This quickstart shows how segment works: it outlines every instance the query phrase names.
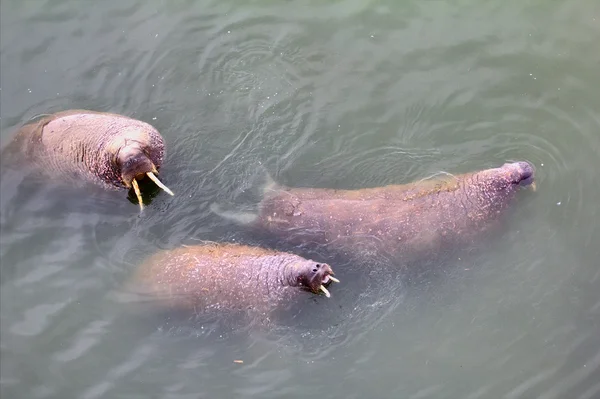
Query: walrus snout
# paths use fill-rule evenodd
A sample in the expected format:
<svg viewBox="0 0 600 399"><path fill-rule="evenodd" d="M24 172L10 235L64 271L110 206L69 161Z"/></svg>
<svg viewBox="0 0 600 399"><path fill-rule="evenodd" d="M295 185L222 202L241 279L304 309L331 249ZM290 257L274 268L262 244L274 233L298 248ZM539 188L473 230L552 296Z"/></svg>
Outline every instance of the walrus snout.
<svg viewBox="0 0 600 399"><path fill-rule="evenodd" d="M530 185L534 183L534 179L535 171L533 166L529 162L522 161L509 164L505 164L505 166L511 169L512 173L513 183L518 184L522 186L526 186Z"/></svg>
<svg viewBox="0 0 600 399"><path fill-rule="evenodd" d="M155 172L156 168L150 159L143 153L139 153L129 157L122 163L121 168L121 176L122 180L126 187L131 187L132 183L134 179L140 180L144 178L148 172Z"/></svg>
<svg viewBox="0 0 600 399"><path fill-rule="evenodd" d="M326 287L329 283L334 282L340 283L338 279L334 277L334 273L332 268L327 264L314 262L308 276L305 276L306 280L304 283L312 292L317 293L321 291L328 297L330 297L330 294Z"/></svg>
<svg viewBox="0 0 600 399"><path fill-rule="evenodd" d="M121 178L124 185L128 188L133 187L141 209L143 209L143 203L141 193L139 188L138 181L148 176L152 181L169 194L173 196L174 194L170 189L161 182L156 175L158 171L154 163L146 153L142 149L137 146L129 146L121 150L117 159L117 163L121 171Z"/></svg>

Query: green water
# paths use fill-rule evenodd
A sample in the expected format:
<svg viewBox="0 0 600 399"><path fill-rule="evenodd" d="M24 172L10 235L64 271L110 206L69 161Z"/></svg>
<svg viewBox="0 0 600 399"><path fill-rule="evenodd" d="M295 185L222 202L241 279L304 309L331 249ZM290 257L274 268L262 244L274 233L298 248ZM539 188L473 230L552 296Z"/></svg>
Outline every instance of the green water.
<svg viewBox="0 0 600 399"><path fill-rule="evenodd" d="M230 1L32 1L2 0L0 11L0 122L3 147L20 124L37 115L77 107L125 114L153 124L164 135L169 151L160 176L177 196L159 195L141 216L124 194L72 189L51 183L34 184L17 173L1 174L0 397L5 398L270 398L295 397L350 398L491 398L594 399L600 397L600 176L600 2L595 0L553 1ZM344 260L313 253L337 267L342 284L332 288L332 299L306 300L287 321L267 331L245 328L233 329L202 320L176 321L168 317L144 318L126 310L116 294L141 258L159 249L208 240L263 243L209 211L213 201L247 207L262 170L291 186L354 188L415 181L442 171L456 173L492 167L512 160L528 160L536 166L538 192L517 203L502 232L490 241L482 241L471 255L424 266L439 271L405 283L374 272L344 276Z"/></svg>

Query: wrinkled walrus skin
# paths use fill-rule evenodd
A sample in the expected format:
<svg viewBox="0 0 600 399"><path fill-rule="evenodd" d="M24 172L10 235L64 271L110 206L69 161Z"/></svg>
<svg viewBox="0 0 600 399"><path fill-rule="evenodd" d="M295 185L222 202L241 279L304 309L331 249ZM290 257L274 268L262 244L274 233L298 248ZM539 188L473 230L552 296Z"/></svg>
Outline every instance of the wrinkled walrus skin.
<svg viewBox="0 0 600 399"><path fill-rule="evenodd" d="M338 282L331 267L324 263L320 263L289 253L273 251L265 248L234 244L210 243L161 251L151 256L137 268L129 285L129 290L153 301L156 308L186 311L193 310L196 315L212 311L221 312L249 311L266 314L279 307L299 299L310 292L317 293L321 291L329 297L329 291L324 287L332 281Z"/></svg>
<svg viewBox="0 0 600 399"><path fill-rule="evenodd" d="M246 225L259 231L296 245L320 245L344 254L356 255L367 261L376 257L390 257L395 260L407 261L424 258L440 252L444 248L454 248L459 244L469 244L490 228L505 213L520 187L533 183L534 168L527 162L507 163L500 167L452 177L444 180L427 180L409 184L350 190L280 187L274 183L267 189L259 206L259 213L252 219L246 219Z"/></svg>
<svg viewBox="0 0 600 399"><path fill-rule="evenodd" d="M68 110L45 116L38 120L25 125L17 132L10 146L10 152L17 152L40 172L47 176L65 181L90 182L101 186L107 189L134 188L141 207L143 207L137 181L147 176L168 193L173 193L161 183L156 176L165 156L165 146L163 138L154 127L144 122L121 115L84 110Z"/></svg>

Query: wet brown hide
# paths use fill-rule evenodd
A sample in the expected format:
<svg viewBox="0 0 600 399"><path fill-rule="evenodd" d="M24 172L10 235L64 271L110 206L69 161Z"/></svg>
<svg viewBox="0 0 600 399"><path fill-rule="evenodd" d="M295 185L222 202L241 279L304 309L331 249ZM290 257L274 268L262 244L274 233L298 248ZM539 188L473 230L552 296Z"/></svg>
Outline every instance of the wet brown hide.
<svg viewBox="0 0 600 399"><path fill-rule="evenodd" d="M267 190L259 206L259 216L250 224L256 229L296 245L314 244L326 246L340 252L362 257L367 263L372 256L388 256L405 262L440 253L443 248L463 247L477 239L499 221L510 206L520 187L533 183L533 167L525 162L515 162L499 167L442 179L428 180L402 185L391 185L383 187L348 190L306 188L274 187Z"/></svg>
<svg viewBox="0 0 600 399"><path fill-rule="evenodd" d="M151 256L142 263L133 275L128 289L132 292L139 294L140 298L152 302L156 308L190 311L196 314L222 312L250 312L267 315L274 310L308 297L318 292L321 285L330 283L333 272L329 265L309 260L293 254L243 245L210 243L161 251Z"/></svg>
<svg viewBox="0 0 600 399"><path fill-rule="evenodd" d="M159 132L149 124L122 115L84 110L69 110L45 116L21 127L5 151L15 163L18 157L42 176L70 183L90 182L108 189L131 187L132 178L141 178L148 172L157 172L162 165L165 154L165 143Z"/></svg>

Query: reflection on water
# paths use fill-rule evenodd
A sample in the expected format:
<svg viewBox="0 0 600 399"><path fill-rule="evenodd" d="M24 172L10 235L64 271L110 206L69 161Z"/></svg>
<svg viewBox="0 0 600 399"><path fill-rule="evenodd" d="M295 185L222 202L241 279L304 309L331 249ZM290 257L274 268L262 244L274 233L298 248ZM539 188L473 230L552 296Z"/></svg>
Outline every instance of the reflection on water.
<svg viewBox="0 0 600 399"><path fill-rule="evenodd" d="M244 4L230 1L140 2L135 0L95 2L26 2L3 0L0 15L1 138L3 147L20 124L40 114L74 107L122 113L154 124L167 140L167 158L160 177L176 196L157 193L141 216L124 191L111 193L36 182L3 167L0 194L1 249L0 332L1 396L35 398L194 397L323 397L490 398L594 398L600 396L600 357L599 230L600 110L600 7L592 0L557 2L396 2L392 1L274 2L262 0ZM173 315L147 316L133 312L118 299L122 284L141 260L159 249L211 240L275 246L220 218L209 210L212 202L228 203L241 210L252 208L265 171L284 185L313 187L358 188L418 180L440 172L463 173L517 160L527 160L535 165L538 192L517 204L500 234L434 264L421 264L417 275L408 281L379 267L377 258L364 268L319 250L283 247L332 264L342 283L332 288L332 297L306 300L270 330Z"/></svg>

